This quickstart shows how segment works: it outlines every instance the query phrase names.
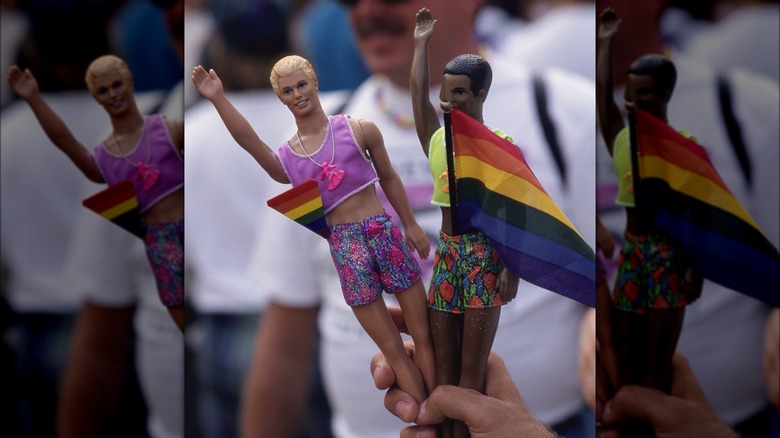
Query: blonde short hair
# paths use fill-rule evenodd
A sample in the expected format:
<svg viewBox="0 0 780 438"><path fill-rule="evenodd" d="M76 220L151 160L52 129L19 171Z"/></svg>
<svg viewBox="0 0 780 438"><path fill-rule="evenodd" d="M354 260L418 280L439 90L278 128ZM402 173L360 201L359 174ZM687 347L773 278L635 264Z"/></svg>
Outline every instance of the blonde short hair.
<svg viewBox="0 0 780 438"><path fill-rule="evenodd" d="M270 77L270 82L275 93L279 95L278 79L281 77L288 76L299 70L302 70L307 78L317 84L317 79L316 74L310 62L301 56L295 55L289 55L279 60L272 69Z"/></svg>
<svg viewBox="0 0 780 438"><path fill-rule="evenodd" d="M132 83L133 80L132 75L126 63L120 58L114 55L103 55L92 61L88 67L85 76L85 82L90 92L94 92L94 81L96 77L106 74L114 70L118 71L122 77L128 80Z"/></svg>

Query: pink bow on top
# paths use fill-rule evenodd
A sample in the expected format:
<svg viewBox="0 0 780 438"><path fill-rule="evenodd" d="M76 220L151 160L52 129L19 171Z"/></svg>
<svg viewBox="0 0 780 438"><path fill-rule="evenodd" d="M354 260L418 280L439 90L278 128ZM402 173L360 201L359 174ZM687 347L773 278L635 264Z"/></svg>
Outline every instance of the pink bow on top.
<svg viewBox="0 0 780 438"><path fill-rule="evenodd" d="M322 167L321 180L325 179L327 177L329 181L328 190L332 191L340 184L344 177L344 170L333 171L337 166L326 162L323 162L321 166Z"/></svg>
<svg viewBox="0 0 780 438"><path fill-rule="evenodd" d="M160 174L160 170L154 168L150 164L146 163L140 163L137 165L136 178L143 181L142 187L146 191L155 185L159 178Z"/></svg>

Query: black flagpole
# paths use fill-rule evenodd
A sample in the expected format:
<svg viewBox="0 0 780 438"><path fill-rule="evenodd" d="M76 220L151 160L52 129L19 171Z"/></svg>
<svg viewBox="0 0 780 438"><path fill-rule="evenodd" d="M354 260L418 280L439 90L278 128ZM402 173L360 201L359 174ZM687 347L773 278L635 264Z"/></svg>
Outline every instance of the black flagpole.
<svg viewBox="0 0 780 438"><path fill-rule="evenodd" d="M454 156L452 132L452 124L450 111L444 111L444 118L445 140L445 149L447 161L447 170L449 190L450 205L452 232L455 236L459 235L458 219L457 209L458 205L457 196L457 191L454 161Z"/></svg>
<svg viewBox="0 0 780 438"><path fill-rule="evenodd" d="M626 102L626 107L628 114L629 142L631 158L633 191L634 197L635 225L637 233L644 232L644 227L642 224L644 221L643 215L639 208L640 203L639 196L640 174L638 160L638 151L636 123L636 116L634 104Z"/></svg>

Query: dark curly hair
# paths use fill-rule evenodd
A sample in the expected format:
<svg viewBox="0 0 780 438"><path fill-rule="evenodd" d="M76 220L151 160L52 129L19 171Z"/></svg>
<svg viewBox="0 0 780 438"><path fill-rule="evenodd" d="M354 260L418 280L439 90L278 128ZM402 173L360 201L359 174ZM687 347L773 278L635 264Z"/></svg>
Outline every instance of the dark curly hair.
<svg viewBox="0 0 780 438"><path fill-rule="evenodd" d="M654 81L656 89L659 91L669 90L670 95L675 87L677 75L676 68L672 62L667 58L658 54L648 54L640 57L631 64L628 70L628 74L645 75L652 77Z"/></svg>
<svg viewBox="0 0 780 438"><path fill-rule="evenodd" d="M469 77L471 85L472 94L475 96L483 89L488 93L492 80L492 70L488 62L480 56L475 54L464 54L455 57L447 63L444 69L444 74L459 75L465 75Z"/></svg>

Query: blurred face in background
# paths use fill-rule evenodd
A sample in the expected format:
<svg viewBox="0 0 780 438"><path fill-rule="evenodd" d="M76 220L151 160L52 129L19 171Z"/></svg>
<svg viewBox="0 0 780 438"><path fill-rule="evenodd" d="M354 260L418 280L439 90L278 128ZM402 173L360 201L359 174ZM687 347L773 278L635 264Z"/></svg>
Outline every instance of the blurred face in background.
<svg viewBox="0 0 780 438"><path fill-rule="evenodd" d="M437 21L435 33L430 43L429 55L431 71L440 71L448 60L461 53L471 51L471 47L466 47L466 42L473 46L473 19L481 0L340 0L349 10L349 19L355 34L356 42L367 66L372 72L388 76L396 84L408 87L414 48L415 15L423 7L427 7Z"/></svg>

